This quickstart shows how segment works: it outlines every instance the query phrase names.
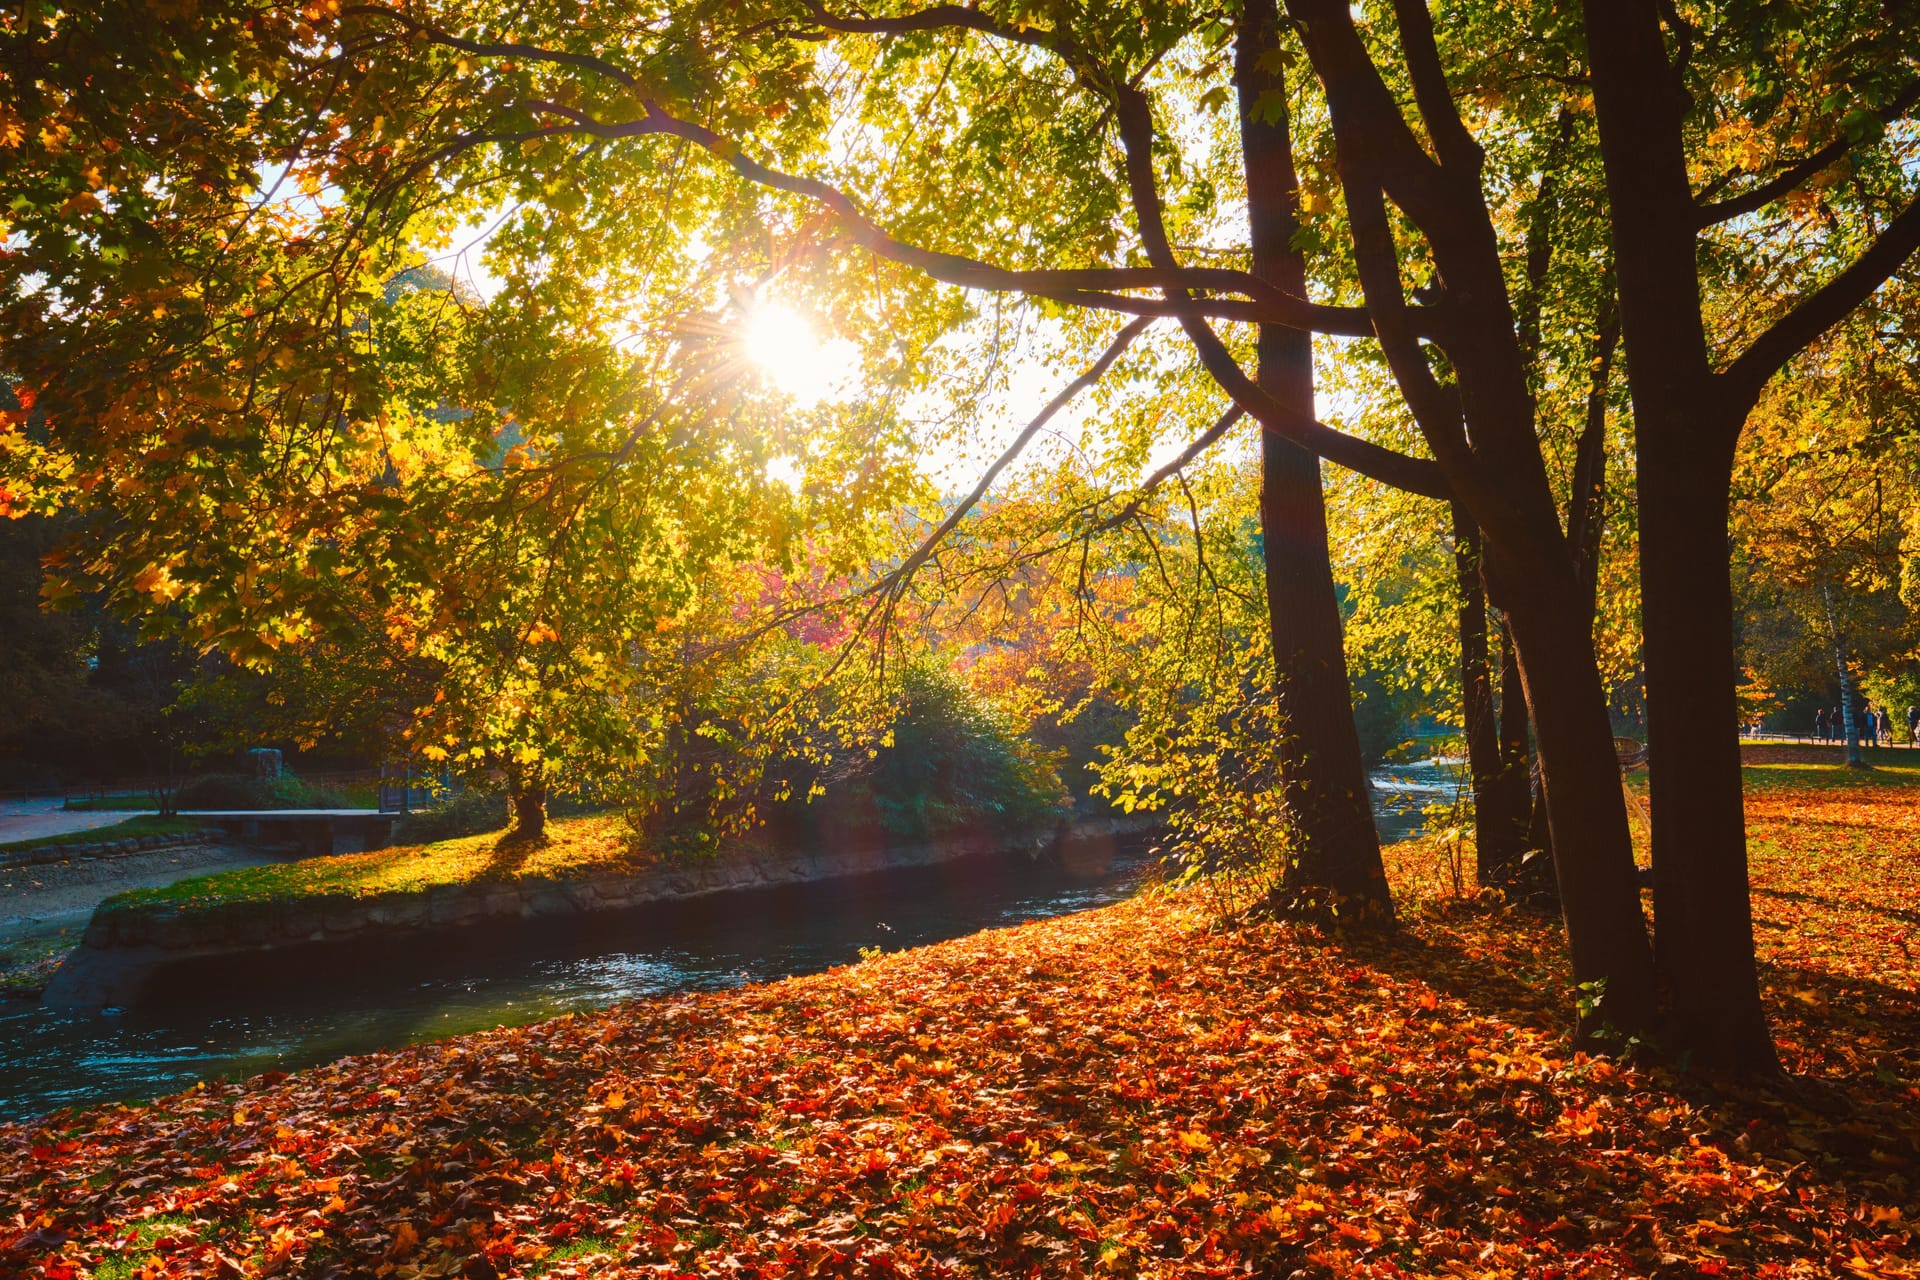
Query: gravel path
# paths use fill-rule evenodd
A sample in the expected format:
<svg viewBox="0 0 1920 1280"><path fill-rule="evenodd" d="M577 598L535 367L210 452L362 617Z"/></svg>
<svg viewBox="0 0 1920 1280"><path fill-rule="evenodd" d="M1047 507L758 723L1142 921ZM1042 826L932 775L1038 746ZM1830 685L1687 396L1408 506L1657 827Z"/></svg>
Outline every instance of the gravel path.
<svg viewBox="0 0 1920 1280"><path fill-rule="evenodd" d="M56 797L26 800L0 801L0 845L110 826L147 811L129 810L65 811L63 801Z"/></svg>
<svg viewBox="0 0 1920 1280"><path fill-rule="evenodd" d="M99 902L116 893L135 888L163 886L187 877L283 860L274 850L218 844L174 846L114 857L85 859L0 870L0 943L85 922Z"/></svg>

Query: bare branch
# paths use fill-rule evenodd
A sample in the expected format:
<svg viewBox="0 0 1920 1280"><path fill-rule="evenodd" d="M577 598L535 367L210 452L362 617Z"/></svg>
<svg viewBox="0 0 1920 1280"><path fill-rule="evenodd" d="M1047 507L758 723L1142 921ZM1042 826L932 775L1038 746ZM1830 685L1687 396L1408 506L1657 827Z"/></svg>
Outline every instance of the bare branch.
<svg viewBox="0 0 1920 1280"><path fill-rule="evenodd" d="M1858 258L1765 331L1716 378L1734 398L1737 413L1731 416L1731 430L1737 431L1768 380L1789 361L1866 300L1920 248L1920 195L1916 195Z"/></svg>
<svg viewBox="0 0 1920 1280"><path fill-rule="evenodd" d="M1179 474L1203 452L1221 439L1246 413L1236 404L1231 406L1204 432L1187 445L1178 455L1156 470L1140 484L1133 497L1114 514L1103 519L1086 531L1088 536L1118 528L1134 517L1148 498L1167 480Z"/></svg>
<svg viewBox="0 0 1920 1280"><path fill-rule="evenodd" d="M1815 175L1837 162L1853 149L1854 142L1843 135L1797 162L1789 164L1774 178L1738 195L1697 207L1697 225L1702 229L1754 212L1794 191ZM1920 98L1920 78L1909 83L1890 102L1872 113L1885 125L1906 113ZM1736 179L1737 174L1726 174L1707 190L1718 190Z"/></svg>
<svg viewBox="0 0 1920 1280"><path fill-rule="evenodd" d="M928 560L939 545L981 500L999 475L1062 408L1081 392L1096 383L1152 321L1142 316L1126 325L1091 367L1056 395L1025 427L985 471L973 489L954 508L943 522L924 539L899 567L884 577L868 590L884 590L897 597L917 570Z"/></svg>

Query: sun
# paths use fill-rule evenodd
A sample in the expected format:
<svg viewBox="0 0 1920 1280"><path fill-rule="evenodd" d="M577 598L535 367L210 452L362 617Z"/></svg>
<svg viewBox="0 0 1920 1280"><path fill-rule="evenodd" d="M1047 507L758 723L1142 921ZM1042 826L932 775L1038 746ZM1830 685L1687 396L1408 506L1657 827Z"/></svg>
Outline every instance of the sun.
<svg viewBox="0 0 1920 1280"><path fill-rule="evenodd" d="M762 370L778 389L803 406L810 406L835 394L848 379L857 360L857 351L851 343L841 339L823 343L810 322L794 310L779 303L760 303L752 308L744 330L743 344L747 357Z"/></svg>

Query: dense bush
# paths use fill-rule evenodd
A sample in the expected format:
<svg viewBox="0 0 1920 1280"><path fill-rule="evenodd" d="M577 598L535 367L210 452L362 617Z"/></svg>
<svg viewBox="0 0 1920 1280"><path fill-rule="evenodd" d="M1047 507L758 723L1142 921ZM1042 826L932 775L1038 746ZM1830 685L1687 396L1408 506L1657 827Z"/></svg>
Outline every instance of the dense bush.
<svg viewBox="0 0 1920 1280"><path fill-rule="evenodd" d="M992 707L945 670L917 666L904 674L890 728L873 751L852 750L830 767L796 783L793 798L772 808L767 834L776 842L823 846L844 844L907 843L968 834L1010 838L1051 828L1069 814L1069 802L1050 753L1029 740ZM825 794L803 799L812 784Z"/></svg>
<svg viewBox="0 0 1920 1280"><path fill-rule="evenodd" d="M195 778L180 787L175 800L175 808L187 810L335 808L352 807L348 799L334 792L312 786L290 773L283 773L277 778L231 773L212 773Z"/></svg>
<svg viewBox="0 0 1920 1280"><path fill-rule="evenodd" d="M411 813L396 826L393 839L400 844L418 844L504 829L509 822L509 806L505 794L468 789L438 797L429 807Z"/></svg>
<svg viewBox="0 0 1920 1280"><path fill-rule="evenodd" d="M903 680L903 704L892 726L892 745L881 749L866 779L884 828L895 837L926 838L975 826L1010 835L1052 825L1061 818L1067 800L1053 765L1027 740L949 674L928 668L913 668Z"/></svg>

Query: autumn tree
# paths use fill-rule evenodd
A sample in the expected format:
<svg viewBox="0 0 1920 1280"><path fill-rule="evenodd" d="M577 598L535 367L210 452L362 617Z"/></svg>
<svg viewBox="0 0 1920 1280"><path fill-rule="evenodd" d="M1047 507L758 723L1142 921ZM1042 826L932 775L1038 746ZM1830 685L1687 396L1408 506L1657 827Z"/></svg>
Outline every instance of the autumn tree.
<svg viewBox="0 0 1920 1280"><path fill-rule="evenodd" d="M1907 5L1823 11L1737 7L1710 9L1628 0L1585 6L1584 25L1600 144L1606 171L1638 465L1654 845L1656 935L1663 974L1673 991L1675 1040L1705 1063L1768 1070L1775 1061L1760 1002L1753 946L1736 723L1733 605L1726 554L1732 469L1742 431L1769 381L1800 352L1867 299L1920 248L1920 204L1912 164L1916 15Z"/></svg>
<svg viewBox="0 0 1920 1280"><path fill-rule="evenodd" d="M744 562L782 568L807 536L846 566L874 555L868 512L893 508L919 484L894 417L880 403L795 410L744 358L742 332L755 301L711 286L739 279L740 226L719 255L694 236L742 216L688 178L685 204L614 211L637 251L617 258L583 230L575 191L552 182L555 153L479 173L460 191L424 180L377 114L381 96L407 85L348 76L338 48L310 38L332 11L220 9L157 24L123 57L103 34L119 11L29 13L8 20L6 55L36 73L8 81L5 135L11 243L0 269L0 313L16 403L5 423L7 514L66 507L81 516L55 563L56 598L93 592L244 665L270 666L287 650L379 627L378 646L431 664L438 682L405 729L417 754L506 778L523 835L539 835L550 784L657 746L659 719L634 698L650 660L677 661L664 641L704 571ZM488 219L494 294L393 286L438 251L457 259L482 195L519 200ZM808 480L790 485L768 471L780 453L806 458Z"/></svg>
<svg viewBox="0 0 1920 1280"><path fill-rule="evenodd" d="M852 18L821 8L679 9L648 23L638 13L584 26L572 11L516 13L508 35L473 25L480 17L365 6L343 11L327 42L298 44L307 84L334 83L316 180L337 180L366 209L409 190L425 205L487 186L547 203L550 235L607 238L633 207L618 192L657 189L666 174L724 208L726 169L769 193L765 207L796 246L827 251L788 259L828 283L851 245L886 264L885 281L920 272L952 285L1024 293L1061 305L1175 318L1216 387L1285 443L1415 492L1459 498L1486 540L1483 576L1508 613L1536 731L1577 980L1606 984L1608 1021L1627 1030L1647 1024L1652 982L1581 581L1538 443L1527 365L1476 144L1442 81L1429 15L1416 5L1397 6L1394 38L1374 50L1345 5L1289 5L1312 72L1298 87L1324 101L1331 145L1327 207L1344 207L1326 242L1350 253L1362 307L1319 304L1262 276L1280 270L1287 184L1277 179L1258 244L1192 262L1184 238L1214 239L1221 212L1212 171L1184 164L1174 121L1241 101L1231 172L1247 174L1250 144L1272 160L1292 86L1280 83L1289 55L1263 9L1228 23L1178 7L1069 16L1049 26L986 11L945 8ZM1269 343L1253 376L1219 321L1326 331L1376 339L1418 430L1402 432L1431 459L1329 427L1270 389L1281 349ZM1015 136L1049 199L1027 201L1023 185L981 180ZM1000 264L953 251L998 225L1022 229ZM1029 126L1040 103L1059 121L1035 143ZM1356 883L1384 886L1373 859L1350 868ZM895 163L869 163L875 137L887 139ZM929 197L958 184L973 195L964 205ZM1424 262L1434 281L1410 285L1406 266ZM1420 121L1401 113L1399 88L1410 88ZM866 133L833 131L840 118L867 120ZM777 167L789 163L830 174L834 182ZM1433 289L1434 303L1413 305L1412 288Z"/></svg>

